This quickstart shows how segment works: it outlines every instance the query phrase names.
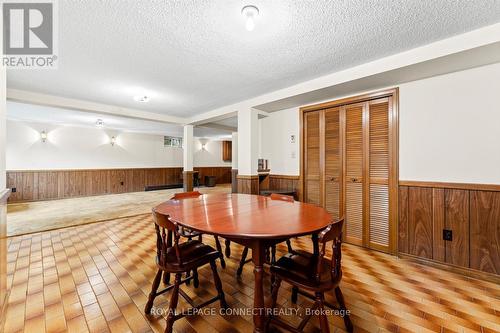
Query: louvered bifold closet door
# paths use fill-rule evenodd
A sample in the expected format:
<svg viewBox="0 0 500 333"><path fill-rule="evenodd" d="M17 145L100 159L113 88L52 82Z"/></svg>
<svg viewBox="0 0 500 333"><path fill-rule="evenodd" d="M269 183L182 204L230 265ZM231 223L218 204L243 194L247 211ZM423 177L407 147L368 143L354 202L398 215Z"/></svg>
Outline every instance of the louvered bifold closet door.
<svg viewBox="0 0 500 333"><path fill-rule="evenodd" d="M368 163L369 179L367 184L369 213L368 222L368 247L382 251L389 252L390 247L389 236L390 232L389 223L389 189L390 167L389 144L389 128L390 108L391 98L383 98L369 102L369 111L367 116L369 125L369 150Z"/></svg>
<svg viewBox="0 0 500 333"><path fill-rule="evenodd" d="M305 157L304 161L305 173L304 185L305 185L304 201L308 203L312 203L317 205L321 205L320 166L320 111L311 112L305 113L304 120L305 121L304 126L305 130L304 134L305 138Z"/></svg>
<svg viewBox="0 0 500 333"><path fill-rule="evenodd" d="M366 103L359 103L345 106L345 149L344 153L345 177L345 237L347 242L359 245L363 245L363 166L364 161L363 156L363 113Z"/></svg>
<svg viewBox="0 0 500 333"><path fill-rule="evenodd" d="M329 109L324 110L324 155L325 166L324 169L324 191L325 195L324 202L324 208L336 219L341 217L341 200L342 186L341 188L342 154L340 128L340 107Z"/></svg>

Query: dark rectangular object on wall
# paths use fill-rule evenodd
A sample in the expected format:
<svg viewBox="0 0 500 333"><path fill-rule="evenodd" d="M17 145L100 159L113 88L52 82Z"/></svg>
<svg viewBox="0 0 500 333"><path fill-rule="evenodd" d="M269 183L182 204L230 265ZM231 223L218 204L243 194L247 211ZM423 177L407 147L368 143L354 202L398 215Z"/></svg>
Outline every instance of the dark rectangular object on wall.
<svg viewBox="0 0 500 333"><path fill-rule="evenodd" d="M232 161L232 141L222 141L222 160L226 162L228 162Z"/></svg>

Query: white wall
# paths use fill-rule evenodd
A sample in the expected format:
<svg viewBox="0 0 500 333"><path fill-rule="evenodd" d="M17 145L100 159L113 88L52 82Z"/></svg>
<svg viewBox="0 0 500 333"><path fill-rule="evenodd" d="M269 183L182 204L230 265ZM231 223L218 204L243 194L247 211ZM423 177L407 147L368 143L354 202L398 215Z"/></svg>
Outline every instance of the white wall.
<svg viewBox="0 0 500 333"><path fill-rule="evenodd" d="M500 184L500 63L416 81L399 85L400 91L400 179L405 180ZM260 120L261 129L260 150L261 157L269 159L272 174L281 174L300 175L299 136L299 107L271 113L270 117ZM294 147L288 140L291 134L297 135L297 143ZM298 157L292 160L291 153L295 149ZM354 92L349 95L357 95L365 92Z"/></svg>
<svg viewBox="0 0 500 333"><path fill-rule="evenodd" d="M183 161L183 150L179 148L163 147L163 136L146 134L122 132L95 128L67 126L54 126L47 124L21 122L8 120L7 125L7 170L14 170L67 169L161 167L182 167ZM217 141L208 142L207 151L200 155L197 149L202 146L195 139L195 166L220 166L228 164L222 161L221 142ZM44 129L48 134L48 140L44 144L40 139L40 133ZM116 136L116 143L113 147L109 141L112 136Z"/></svg>
<svg viewBox="0 0 500 333"><path fill-rule="evenodd" d="M489 183L500 184L500 63L404 84L400 86L400 180L437 181L471 183Z"/></svg>
<svg viewBox="0 0 500 333"><path fill-rule="evenodd" d="M5 151L6 145L6 72L4 67L0 65L0 192L6 188L6 175L5 171L6 167ZM0 39L1 42L1 36Z"/></svg>
<svg viewBox="0 0 500 333"><path fill-rule="evenodd" d="M201 139L197 138L199 139L195 139L194 146L194 166L209 166L216 167L220 166L227 167L231 167L231 162L224 162L222 159L222 141L218 141L206 139ZM205 143L205 149L202 148L202 143Z"/></svg>
<svg viewBox="0 0 500 333"><path fill-rule="evenodd" d="M269 117L263 118L259 120L260 135L259 154L260 158L268 159L268 164L272 174L287 175L299 175L300 171L300 157L299 152L300 148L299 141L299 108L292 108L271 113ZM295 143L291 142L291 135L295 135Z"/></svg>

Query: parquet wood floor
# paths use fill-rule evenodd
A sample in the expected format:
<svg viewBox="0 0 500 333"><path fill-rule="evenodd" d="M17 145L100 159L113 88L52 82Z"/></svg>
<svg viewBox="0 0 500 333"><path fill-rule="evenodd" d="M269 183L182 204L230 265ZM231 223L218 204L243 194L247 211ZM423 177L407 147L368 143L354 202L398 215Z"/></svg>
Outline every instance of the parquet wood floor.
<svg viewBox="0 0 500 333"><path fill-rule="evenodd" d="M143 311L156 269L154 262L155 236L150 214L16 237L8 238L8 283L11 289L5 332L162 332L166 321L159 315L146 319ZM343 245L343 279L341 284L356 332L500 332L500 285L469 278L449 272L400 260L391 256L349 245ZM227 299L232 309L251 308L253 303L253 268L250 263L245 266L241 279L237 279L235 273L242 247L232 244L232 258L226 260L227 269L219 269ZM216 315L192 315L176 322L173 329L177 332L251 332L253 328L251 314ZM183 286L184 290L196 300L206 299L215 294L209 266L200 270L200 287ZM297 306L290 303L290 287L284 283L280 292L279 303L282 308L297 308L301 314L310 302L300 295ZM332 332L343 332L343 321L332 315L329 319ZM311 243L307 237L292 241L295 248L309 248ZM160 308L168 303L169 293L156 298L155 307ZM305 332L318 332L318 322L312 319ZM289 316L285 319L296 324L299 320L298 316ZM205 241L212 244L213 238L205 235ZM279 245L278 251L282 252L287 248ZM188 304L180 302L180 306L185 309ZM212 305L218 310L218 302ZM267 282L265 292L270 289Z"/></svg>

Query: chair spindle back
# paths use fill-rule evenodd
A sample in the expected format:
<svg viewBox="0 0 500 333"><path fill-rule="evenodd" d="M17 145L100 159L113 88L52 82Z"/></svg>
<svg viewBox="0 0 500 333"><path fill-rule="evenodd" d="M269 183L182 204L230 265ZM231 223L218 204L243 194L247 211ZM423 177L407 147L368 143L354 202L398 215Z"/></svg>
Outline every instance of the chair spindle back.
<svg viewBox="0 0 500 333"><path fill-rule="evenodd" d="M316 280L319 281L322 273L322 262L326 252L326 244L332 240L331 276L332 281L336 281L340 280L342 276L341 263L341 252L342 234L344 219L342 218L331 223L319 234L318 241L320 248L316 272Z"/></svg>

